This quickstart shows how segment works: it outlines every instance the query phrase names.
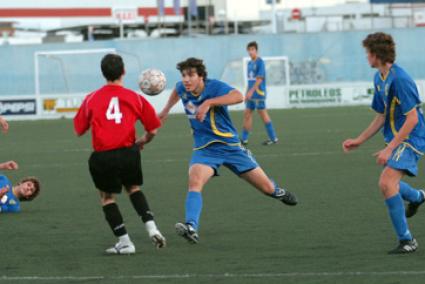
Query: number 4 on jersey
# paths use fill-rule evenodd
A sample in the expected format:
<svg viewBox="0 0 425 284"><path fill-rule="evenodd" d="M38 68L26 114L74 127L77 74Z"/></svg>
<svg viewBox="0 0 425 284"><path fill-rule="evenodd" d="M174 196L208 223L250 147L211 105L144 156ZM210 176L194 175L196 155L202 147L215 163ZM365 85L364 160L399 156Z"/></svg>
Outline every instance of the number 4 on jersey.
<svg viewBox="0 0 425 284"><path fill-rule="evenodd" d="M106 118L109 120L115 120L115 123L120 125L123 115L120 111L119 105L119 101L118 97L112 97L112 98L110 101L106 114Z"/></svg>

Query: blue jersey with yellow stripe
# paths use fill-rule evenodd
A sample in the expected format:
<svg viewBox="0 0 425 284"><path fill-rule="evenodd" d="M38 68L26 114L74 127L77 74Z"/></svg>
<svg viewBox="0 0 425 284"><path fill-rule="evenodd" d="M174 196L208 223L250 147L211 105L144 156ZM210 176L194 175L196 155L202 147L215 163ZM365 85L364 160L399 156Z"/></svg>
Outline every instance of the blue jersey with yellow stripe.
<svg viewBox="0 0 425 284"><path fill-rule="evenodd" d="M410 146L421 155L425 150L425 122L421 106L421 102L416 84L410 76L397 64L393 64L386 78L383 78L379 71L375 74L374 81L375 92L372 103L372 108L377 112L385 115L385 122L383 130L384 139L386 143L390 143L406 121L406 114L415 109L417 110L418 119L418 123L404 142L406 144Z"/></svg>
<svg viewBox="0 0 425 284"><path fill-rule="evenodd" d="M8 191L4 196L0 198L0 213L15 212L19 212L20 210L20 204L19 199L14 196L12 189L13 188L11 183L9 179L5 176L0 174L0 188L8 188Z"/></svg>
<svg viewBox="0 0 425 284"><path fill-rule="evenodd" d="M198 121L195 117L199 106L206 100L225 95L232 91L234 89L225 83L218 80L209 79L205 81L205 87L203 91L200 95L196 96L189 92L187 92L182 82L178 82L176 85L176 91L182 102L186 113L189 119L193 133L195 150L201 149L215 142L231 145L239 145L239 140L237 131L233 125L228 112L227 106L218 106L210 108L203 122Z"/></svg>
<svg viewBox="0 0 425 284"><path fill-rule="evenodd" d="M256 82L256 80L258 77L263 79L261 83L253 94L252 98L250 98L254 100L257 99L265 99L266 97L266 73L264 60L257 56L256 60L250 60L248 63L247 73L248 83L248 89L252 88Z"/></svg>

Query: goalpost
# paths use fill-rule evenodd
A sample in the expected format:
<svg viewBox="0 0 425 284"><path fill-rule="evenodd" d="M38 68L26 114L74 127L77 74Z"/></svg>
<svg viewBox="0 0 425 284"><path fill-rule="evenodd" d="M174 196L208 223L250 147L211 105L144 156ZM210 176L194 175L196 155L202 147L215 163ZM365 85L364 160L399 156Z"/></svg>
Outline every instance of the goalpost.
<svg viewBox="0 0 425 284"><path fill-rule="evenodd" d="M67 65L66 61L72 56L78 56L79 60L83 59L83 61L88 60L96 55L103 55L109 53L117 53L116 48L99 48L97 49L85 49L65 50L43 51L38 51L34 53L34 82L35 96L37 104L37 112L38 116L46 117L55 117L66 116L68 110L72 111L78 108L79 106L77 101L81 100L82 92L78 92L71 90L70 79L68 72L70 65L74 63L72 59ZM42 94L42 90L41 80L42 76L41 71L41 63L43 58L52 60L59 63L59 70L56 68L51 68L50 72L44 72L55 76L61 75L63 82L63 86L65 90L57 93ZM61 104L70 104L70 108L56 108L57 101L62 99ZM50 102L51 108L55 108L50 112L46 110L46 105ZM74 64L80 68L84 68L84 66L78 66L78 62ZM97 67L99 63L97 59L96 65ZM63 102L64 100L68 100L68 102ZM54 79L53 82L57 83Z"/></svg>
<svg viewBox="0 0 425 284"><path fill-rule="evenodd" d="M266 73L267 103L268 108L282 108L287 105L289 88L290 88L290 67L289 58L286 56L268 56L266 57L261 57L265 63ZM238 89L242 92L246 92L248 83L248 78L247 69L248 63L251 59L248 57L244 57L244 58L229 62L223 72L221 79L232 86ZM244 104L238 104L230 107L235 110L240 110L244 109Z"/></svg>
<svg viewBox="0 0 425 284"><path fill-rule="evenodd" d="M267 56L265 57L261 57L265 63L266 70L266 74L267 86L290 86L290 75L289 58L286 56ZM247 70L248 62L252 59L249 57L243 57L243 66L244 82L247 82L248 78Z"/></svg>

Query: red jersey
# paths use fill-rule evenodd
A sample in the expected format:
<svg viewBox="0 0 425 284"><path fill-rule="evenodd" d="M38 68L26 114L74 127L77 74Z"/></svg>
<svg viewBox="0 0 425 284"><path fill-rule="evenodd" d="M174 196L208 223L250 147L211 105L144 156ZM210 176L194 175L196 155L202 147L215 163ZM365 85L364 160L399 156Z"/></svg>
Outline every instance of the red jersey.
<svg viewBox="0 0 425 284"><path fill-rule="evenodd" d="M74 128L78 136L82 136L91 126L92 132L92 143L95 151L104 151L133 146L136 138L135 122L139 119L144 126L145 131L150 132L160 127L161 123L152 105L144 98L138 94L130 90L118 85L107 85L94 92L86 96L78 112L74 118Z"/></svg>

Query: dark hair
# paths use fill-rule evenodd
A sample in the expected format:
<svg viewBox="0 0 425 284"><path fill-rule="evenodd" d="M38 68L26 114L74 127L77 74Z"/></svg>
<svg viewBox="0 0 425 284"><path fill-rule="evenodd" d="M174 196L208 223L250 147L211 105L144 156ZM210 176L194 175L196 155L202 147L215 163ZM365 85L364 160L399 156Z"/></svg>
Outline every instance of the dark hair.
<svg viewBox="0 0 425 284"><path fill-rule="evenodd" d="M32 182L34 186L34 190L35 189L32 195L26 198L21 196L20 201L31 201L39 195L41 189L40 182L36 177L30 176L31 177L26 177L21 180L18 184L18 185L26 182Z"/></svg>
<svg viewBox="0 0 425 284"><path fill-rule="evenodd" d="M114 81L120 78L124 73L124 65L122 57L116 54L108 54L103 57L103 58L101 62L101 68L103 76L105 77L107 81Z"/></svg>
<svg viewBox="0 0 425 284"><path fill-rule="evenodd" d="M258 45L256 41L251 41L253 42L249 42L247 45L247 49L252 48L250 47L254 47L258 52Z"/></svg>
<svg viewBox="0 0 425 284"><path fill-rule="evenodd" d="M396 56L395 43L391 35L380 32L370 34L362 41L363 45L369 52L377 57L383 64L388 63L394 63Z"/></svg>
<svg viewBox="0 0 425 284"><path fill-rule="evenodd" d="M190 70L195 69L198 76L202 77L204 81L207 79L207 74L206 67L204 64L202 59L194 58L189 58L177 64L177 69L182 73L186 70L192 71Z"/></svg>

